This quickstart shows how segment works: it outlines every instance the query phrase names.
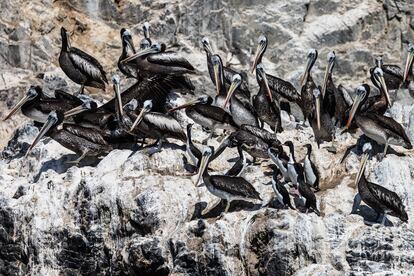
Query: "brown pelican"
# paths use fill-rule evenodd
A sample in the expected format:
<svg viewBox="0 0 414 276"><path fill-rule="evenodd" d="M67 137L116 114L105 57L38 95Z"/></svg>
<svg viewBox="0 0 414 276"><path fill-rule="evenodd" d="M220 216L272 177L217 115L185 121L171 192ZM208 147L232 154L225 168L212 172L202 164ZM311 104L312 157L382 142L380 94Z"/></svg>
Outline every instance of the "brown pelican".
<svg viewBox="0 0 414 276"><path fill-rule="evenodd" d="M41 129L38 135L33 142L26 153L26 156L28 156L37 143L46 135L50 137L63 146L77 153L80 157L73 161L69 161L66 163L72 163L77 164L86 156L97 156L112 150L112 146L106 141L98 130L90 128L79 126L75 124L68 124L62 123L64 120L64 114L60 111L51 111L45 123Z"/></svg>
<svg viewBox="0 0 414 276"><path fill-rule="evenodd" d="M121 61L132 55L136 53L132 38L130 31L124 28L122 28L120 32L122 43L122 51L121 55L118 60L118 67L121 72L126 76L130 78L140 79L139 78L139 71L137 67L133 62L124 64Z"/></svg>
<svg viewBox="0 0 414 276"><path fill-rule="evenodd" d="M214 152L214 148L206 146L203 151L203 155L199 171L196 182L196 186L200 182L201 178L206 186L208 191L212 194L221 199L225 199L227 203L224 213L227 212L232 200L246 200L250 201L261 200L260 195L250 183L243 178L236 176L214 175L209 175L208 170L208 166L211 161L210 158Z"/></svg>
<svg viewBox="0 0 414 276"><path fill-rule="evenodd" d="M88 86L97 88L105 90L105 85L108 83L105 72L102 66L95 58L79 49L74 47L71 47L69 35L65 28L61 27L62 46L59 58L59 62L60 66L64 72L70 79L76 83L81 85L80 93L83 93L84 86Z"/></svg>
<svg viewBox="0 0 414 276"><path fill-rule="evenodd" d="M282 144L281 143L277 138L275 133L271 133L265 129L250 125L245 124L240 127L241 130L246 131L255 136L261 139L271 147L278 147Z"/></svg>
<svg viewBox="0 0 414 276"><path fill-rule="evenodd" d="M275 193L279 202L286 207L288 207L294 210L296 209L292 206L290 196L288 191L284 185L284 184L279 181L277 172L274 172L272 178L272 186L273 190Z"/></svg>
<svg viewBox="0 0 414 276"><path fill-rule="evenodd" d="M312 147L309 143L304 146L307 148L307 153L305 157L303 165L304 171L305 181L309 186L314 188L315 190L319 190L319 172L317 168L311 159Z"/></svg>
<svg viewBox="0 0 414 276"><path fill-rule="evenodd" d="M383 61L382 57L377 57L375 60L376 66L371 68L370 69L370 73L372 76L374 69L378 68L382 69L386 86L391 90L395 90L400 88L400 87L403 82L403 75L404 73L400 66L391 64L384 64Z"/></svg>
<svg viewBox="0 0 414 276"><path fill-rule="evenodd" d="M374 183L368 182L364 174L367 161L370 155L372 147L370 143L366 143L363 148L364 154L362 158L360 168L355 181L358 187L358 193L355 198L352 213L355 213L359 207L362 200L377 213L377 221L380 220L382 225L384 225L386 218L386 214L397 217L404 222L408 222L408 216L405 210L405 206L399 196L394 192Z"/></svg>
<svg viewBox="0 0 414 276"><path fill-rule="evenodd" d="M391 101L386 84L383 73L382 69L377 67L373 71L371 76L371 80L375 86L379 89L380 95L369 97L368 98L365 104L362 108L365 112L366 109L379 114L384 114L389 107L391 107Z"/></svg>
<svg viewBox="0 0 414 276"><path fill-rule="evenodd" d="M273 99L271 90L270 90L266 74L263 67L262 63L258 63L256 67L256 76L260 89L257 95L253 96L253 105L259 119L263 122L262 127L265 122L270 126L273 131L278 132L282 132L283 130L281 123L280 111L280 107L277 99Z"/></svg>
<svg viewBox="0 0 414 276"><path fill-rule="evenodd" d="M356 94L353 105L351 109L346 127L348 128L354 118L357 125L365 135L381 144L385 144L383 156L386 154L389 144L393 145L402 146L408 149L412 149L412 145L402 126L392 118L371 112L361 112L361 106L367 101L367 94L366 87L360 86L356 89Z"/></svg>
<svg viewBox="0 0 414 276"><path fill-rule="evenodd" d="M351 98L345 88L341 85L339 85L334 95L335 97L335 110L334 115L335 121L335 125L338 125L342 127L345 126L347 119L347 112L352 104L353 103L347 100Z"/></svg>
<svg viewBox="0 0 414 276"><path fill-rule="evenodd" d="M321 91L322 92L323 106L324 104L326 110L332 118L334 116L335 112L335 94L338 94L337 88L333 82L332 76L332 72L335 65L336 56L334 51L330 51L327 56L328 62L326 69L323 83Z"/></svg>
<svg viewBox="0 0 414 276"><path fill-rule="evenodd" d="M216 128L223 129L233 131L237 129L237 126L233 120L232 116L222 109L222 108L212 105L213 99L206 95L204 95L194 100L192 100L180 106L173 108L168 112L173 112L180 109L185 108L186 110L186 115L192 119L193 121L202 126L211 130L209 140L213 135Z"/></svg>
<svg viewBox="0 0 414 276"><path fill-rule="evenodd" d="M23 114L33 120L39 122L43 123L47 121L48 116L51 111L56 110L64 112L84 103L80 99L74 96L59 90L55 90L55 98L47 97L39 86L31 86L24 97L11 109L8 115L2 120L5 121L15 114L20 108Z"/></svg>
<svg viewBox="0 0 414 276"><path fill-rule="evenodd" d="M243 102L250 101L250 94L248 82L247 74L241 73L223 65L223 84L231 85L234 75L237 74L242 75L242 81L238 89L238 94ZM213 60L213 56L217 56L213 52L213 50L207 37L203 37L202 41L203 48L206 53L207 59L207 64L210 77L214 85L216 85L216 77L214 69Z"/></svg>
<svg viewBox="0 0 414 276"><path fill-rule="evenodd" d="M239 126L245 124L249 125L258 126L258 120L253 108L250 104L247 106L242 102L234 96L233 96L237 88L241 83L241 76L237 74L233 76L233 81L228 91L227 96L223 105L225 109L230 102L230 112L232 116L235 123Z"/></svg>
<svg viewBox="0 0 414 276"><path fill-rule="evenodd" d="M268 41L266 36L264 35L260 35L258 41L258 45L256 51L256 52L251 70L251 73L254 73L254 70L257 69L257 65L261 63L262 62L262 58L266 50L268 45Z"/></svg>
<svg viewBox="0 0 414 276"><path fill-rule="evenodd" d="M124 64L133 60L137 60L135 61L139 70L149 73L165 75L180 75L190 73L196 73L195 68L184 58L176 53L170 51L166 51L166 45L164 44L155 43L148 48L140 51L132 55L121 61Z"/></svg>
<svg viewBox="0 0 414 276"><path fill-rule="evenodd" d="M168 115L160 113L154 112L150 112L152 108L152 101L150 100L145 101L141 110L130 129L130 132L132 132L136 126L139 130L139 131L143 133L148 137L152 138L157 139L156 146L155 148L148 150L149 156L157 152L160 152L164 141L167 138L172 138L180 140L185 142L187 137L182 128L180 124L172 117Z"/></svg>
<svg viewBox="0 0 414 276"><path fill-rule="evenodd" d="M304 116L305 120L309 118L313 114L315 110L314 101L313 91L317 88L312 78L311 74L311 70L318 56L318 53L316 49L311 49L308 53L308 58L304 73L301 80L302 89L301 90L301 106Z"/></svg>
<svg viewBox="0 0 414 276"><path fill-rule="evenodd" d="M403 83L405 83L409 76L410 71L411 69L411 73L413 76L412 70L413 72L413 68L412 64L414 59L414 44L411 44L411 42L408 46L408 50L406 62L404 71L403 76Z"/></svg>

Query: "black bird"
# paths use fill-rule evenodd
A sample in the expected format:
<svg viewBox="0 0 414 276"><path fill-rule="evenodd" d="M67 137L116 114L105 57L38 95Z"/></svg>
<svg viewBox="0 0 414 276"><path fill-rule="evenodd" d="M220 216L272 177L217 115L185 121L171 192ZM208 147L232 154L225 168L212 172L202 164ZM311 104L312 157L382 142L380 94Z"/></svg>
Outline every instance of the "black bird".
<svg viewBox="0 0 414 276"><path fill-rule="evenodd" d="M193 121L202 126L211 130L209 140L213 135L216 128L232 131L236 130L237 126L233 120L232 116L221 108L216 106L212 106L213 99L206 95L204 95L194 100L192 100L180 106L173 108L168 112L173 112L180 109L185 108L186 110L186 115L192 119Z"/></svg>
<svg viewBox="0 0 414 276"><path fill-rule="evenodd" d="M305 157L303 166L304 170L305 182L311 187L318 191L319 189L319 172L317 168L311 159L312 147L309 143L304 146L307 148L307 153Z"/></svg>
<svg viewBox="0 0 414 276"><path fill-rule="evenodd" d="M40 130L38 135L33 142L26 153L26 156L28 156L37 143L46 135L50 137L57 142L66 148L71 150L81 156L78 159L71 161L66 162L77 164L86 156L98 156L104 153L106 153L112 150L112 146L106 141L99 131L95 129L79 126L75 124L69 124L63 123L64 119L64 114L60 111L51 111L46 122Z"/></svg>
<svg viewBox="0 0 414 276"><path fill-rule="evenodd" d="M243 102L250 101L250 94L247 74L240 72L234 70L228 67L223 66L223 84L228 86L232 83L234 75L238 74L242 76L242 81L240 85L237 89L238 89L238 93ZM216 80L213 63L212 57L215 56L213 50L209 41L207 37L203 37L202 41L203 48L206 53L207 60L207 64L210 77L214 85L216 85Z"/></svg>
<svg viewBox="0 0 414 276"><path fill-rule="evenodd" d="M289 157L288 159L284 159L281 155L280 157L280 150L279 150L276 148L269 148L268 153L269 156L273 162L278 168L284 179L284 182L288 182L290 181L290 177L288 171L287 165L289 161Z"/></svg>
<svg viewBox="0 0 414 276"><path fill-rule="evenodd" d="M129 30L122 28L120 32L122 43L122 51L121 55L118 60L118 67L121 72L126 76L130 78L140 79L138 67L132 62L126 64L121 62L123 60L132 55L136 53L136 51L133 43L132 36Z"/></svg>
<svg viewBox="0 0 414 276"><path fill-rule="evenodd" d="M304 175L303 174L299 174L297 179L298 185L299 194L304 198L305 198L305 206L307 210L307 213L309 209L314 211L319 217L320 213L317 207L317 203L315 194L314 193L311 189L309 185L305 183Z"/></svg>
<svg viewBox="0 0 414 276"><path fill-rule="evenodd" d="M281 143L277 138L275 133L271 133L265 129L250 125L245 124L240 127L240 130L242 130L246 131L255 136L261 139L271 147L275 147L278 148L281 144ZM286 156L283 152L282 155Z"/></svg>
<svg viewBox="0 0 414 276"><path fill-rule="evenodd" d="M201 165L199 171L196 182L197 186L201 178L206 186L208 191L217 197L221 199L225 199L227 203L226 208L224 212L227 212L232 200L246 200L251 201L258 200L262 200L259 193L255 189L250 183L243 178L235 176L215 175L209 175L208 170L208 166L211 161L210 158L214 153L214 147L205 147L203 151L203 156L201 161Z"/></svg>
<svg viewBox="0 0 414 276"><path fill-rule="evenodd" d="M43 93L42 89L38 86L31 86L24 97L11 109L8 115L2 120L5 121L15 114L20 108L23 114L33 120L39 122L43 123L47 121L48 116L51 111L56 110L63 112L71 109L75 107L83 104L82 100L72 95L62 91L58 90L55 91L55 98L48 97Z"/></svg>
<svg viewBox="0 0 414 276"><path fill-rule="evenodd" d="M308 60L305 69L305 71L302 77L301 82L302 87L301 92L301 103L300 105L302 109L304 116L305 120L309 118L315 111L313 91L317 88L316 84L315 84L311 75L311 70L318 56L318 53L316 49L311 49L308 54Z"/></svg>
<svg viewBox="0 0 414 276"><path fill-rule="evenodd" d="M170 51L166 51L166 45L164 44L155 43L148 48L140 51L132 55L121 61L121 63L125 64L131 61L135 60L138 69L149 74L174 75L181 75L191 73L196 73L195 68L190 64L188 60L174 52Z"/></svg>
<svg viewBox="0 0 414 276"><path fill-rule="evenodd" d="M370 143L366 143L363 148L364 152L359 171L357 175L356 182L358 186L358 193L355 199L353 209L353 213L358 209L362 200L369 206L378 214L377 219L380 219L382 224L384 225L386 218L386 214L397 217L404 222L408 222L408 216L405 210L405 207L400 197L396 193L385 188L384 187L368 181L367 180L364 173L367 161L370 155L372 147Z"/></svg>
<svg viewBox="0 0 414 276"><path fill-rule="evenodd" d="M258 45L256 51L256 52L251 70L251 73L254 73L254 70L257 69L257 65L261 63L262 63L262 58L267 48L268 44L268 40L266 36L265 35L261 35L258 39Z"/></svg>
<svg viewBox="0 0 414 276"><path fill-rule="evenodd" d="M353 105L351 109L346 127L348 128L351 124L352 121L355 117L355 122L365 135L370 138L381 144L385 144L383 156L386 154L389 144L393 145L402 146L407 149L412 149L412 145L402 126L392 118L388 117L368 111L366 112L361 112L361 108L367 100L367 94L366 86L359 86L356 91L356 94Z"/></svg>
<svg viewBox="0 0 414 276"><path fill-rule="evenodd" d="M311 126L313 130L316 142L317 142L318 146L323 142L329 142L333 141L334 136L335 132L335 128L330 116L328 112L326 112L325 108L321 99L321 94L319 88L315 88L313 92L313 96L315 101L314 113L310 114L308 118ZM327 150L334 152L337 151L333 145Z"/></svg>
<svg viewBox="0 0 414 276"><path fill-rule="evenodd" d="M59 58L59 62L60 66L64 72L70 79L76 83L81 85L80 93L83 93L84 87L85 86L93 87L105 90L105 86L108 82L106 76L106 74L102 66L95 58L79 49L74 47L71 47L69 35L65 28L61 27L62 46Z"/></svg>
<svg viewBox="0 0 414 276"><path fill-rule="evenodd" d="M256 70L256 76L260 89L257 95L253 96L253 105L259 119L263 122L262 127L266 122L274 132L282 132L283 130L281 122L280 111L280 107L277 99L273 99L271 90L270 89L265 71L262 63L258 63Z"/></svg>
<svg viewBox="0 0 414 276"><path fill-rule="evenodd" d="M377 57L375 60L376 66L371 68L370 69L370 73L372 76L374 69L378 68L382 69L386 86L391 90L395 90L400 88L400 87L403 82L403 75L404 73L400 66L392 64L384 64L383 61L382 57Z"/></svg>
<svg viewBox="0 0 414 276"><path fill-rule="evenodd" d="M149 156L157 152L160 152L164 141L167 138L172 138L180 140L184 142L186 141L187 137L180 124L172 117L168 115L160 113L154 112L150 112L152 108L152 101L147 99L144 103L140 113L139 113L130 129L130 133L136 127L149 138L153 138L157 140L155 144L158 144L155 148L148 150Z"/></svg>
<svg viewBox="0 0 414 276"><path fill-rule="evenodd" d="M293 185L297 188L298 186L298 180L301 175L303 179L304 171L302 165L296 161L293 142L289 141L287 141L283 144L289 147L289 152L290 150L289 156L289 160L287 164L287 170L289 178Z"/></svg>
<svg viewBox="0 0 414 276"><path fill-rule="evenodd" d="M328 62L325 73L324 80L321 91L322 93L323 105L331 117L334 117L335 113L336 105L335 101L336 97L335 94L338 94L337 88L333 82L332 76L332 72L335 65L336 58L335 51L330 51L327 56Z"/></svg>
<svg viewBox="0 0 414 276"><path fill-rule="evenodd" d="M230 176L239 176L242 174L245 169L247 165L247 160L245 155L241 146L237 146L238 154L239 152L239 157L232 167L227 171L225 175Z"/></svg>
<svg viewBox="0 0 414 276"><path fill-rule="evenodd" d="M288 191L284 185L279 181L277 172L274 172L272 178L272 185L273 191L274 191L279 202L286 207L288 207L294 210L296 209L292 206L290 196Z"/></svg>
<svg viewBox="0 0 414 276"><path fill-rule="evenodd" d="M352 104L352 102L350 102L346 99L351 99L348 93L345 88L341 85L339 85L334 95L335 97L335 111L334 113L335 125L342 127L346 126L347 118L347 113L350 108Z"/></svg>

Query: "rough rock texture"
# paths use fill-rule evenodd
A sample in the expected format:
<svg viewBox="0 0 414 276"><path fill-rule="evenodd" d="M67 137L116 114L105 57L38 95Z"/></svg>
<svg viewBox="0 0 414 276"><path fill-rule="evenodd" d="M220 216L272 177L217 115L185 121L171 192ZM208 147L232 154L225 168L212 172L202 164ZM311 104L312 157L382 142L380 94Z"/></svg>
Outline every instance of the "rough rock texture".
<svg viewBox="0 0 414 276"><path fill-rule="evenodd" d="M314 151L314 160L322 173L321 190L317 195L322 217L297 211L237 203L221 218L199 218L200 209L214 204L217 199L206 191L206 187L196 188L191 177L182 168L182 148L172 145L150 158L142 152L115 150L102 160L86 159L77 168L64 162L73 159L72 153L51 140L45 139L26 160L22 157L38 131L21 114L6 122L0 121L0 146L4 147L0 164L0 275L30 274L37 275L290 275L295 273L299 275L410 275L414 268L414 188L414 153L395 147L407 157L388 156L380 163L375 157L367 166L368 179L395 191L403 198L410 219L408 225L391 218L394 227L366 226L363 220L376 217L368 207L362 208L360 214L349 215L356 190L354 180L359 162L358 151L352 153L343 165L338 163L346 147L354 143L359 135L337 134L338 153L334 155L323 149ZM368 72L376 55L383 55L385 63L402 63L406 53L406 42L414 40L414 3L410 1L331 0L259 1L240 0L130 1L93 0L87 1L53 1L49 0L21 1L3 0L0 4L0 118L19 100L30 84L40 83L49 93L58 88L71 92L79 89L58 68L57 58L60 48L59 28L63 25L72 32L73 44L98 58L109 75L115 72L120 49L119 28L130 27L137 44L142 34L140 30L144 21L150 21L152 37L185 55L205 75L193 77L198 93L215 93L206 73L205 57L198 42L206 34L226 63L240 69L248 70L259 33L266 33L270 42L264 61L267 71L297 84L308 48L315 47L321 52L315 67L315 80L321 82L328 50L334 49L338 57L334 80L351 88L368 79ZM410 139L414 141L414 101L404 90L393 92L394 104L388 113L405 126ZM274 201L274 195L270 186L269 163L264 162L259 166L249 166L244 176L260 193L265 202ZM300 160L306 151L300 146L312 139L312 129L294 130L294 123L284 118L285 131L279 140L294 140ZM236 156L236 151L228 150L210 165L216 174L223 173L233 164L227 161ZM97 99L107 98L111 93L87 89ZM206 135L196 126L194 138L200 142ZM249 74L252 91L257 91L254 75ZM183 127L187 120L180 112Z"/></svg>

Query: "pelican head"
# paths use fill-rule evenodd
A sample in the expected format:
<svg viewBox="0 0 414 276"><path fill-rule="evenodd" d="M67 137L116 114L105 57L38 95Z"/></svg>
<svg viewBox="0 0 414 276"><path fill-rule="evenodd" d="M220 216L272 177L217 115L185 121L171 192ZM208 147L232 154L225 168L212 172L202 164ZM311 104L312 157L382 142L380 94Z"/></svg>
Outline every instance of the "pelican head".
<svg viewBox="0 0 414 276"><path fill-rule="evenodd" d="M213 50L210 43L208 38L207 37L203 37L201 41L204 51L208 54L206 55L213 55Z"/></svg>
<svg viewBox="0 0 414 276"><path fill-rule="evenodd" d="M307 58L307 62L305 67L305 71L303 75L302 74L301 85L304 85L305 81L307 80L311 70L318 56L318 51L315 49L311 49L308 51Z"/></svg>
<svg viewBox="0 0 414 276"><path fill-rule="evenodd" d="M242 79L241 75L237 74L235 74L234 76L233 74L232 82L230 87L227 93L227 95L224 103L223 108L226 108L232 96L236 90L240 85L242 83Z"/></svg>
<svg viewBox="0 0 414 276"><path fill-rule="evenodd" d="M348 129L357 111L365 100L368 94L367 87L367 85L361 85L356 88L356 94L352 107L350 111L348 120L346 126Z"/></svg>
<svg viewBox="0 0 414 276"><path fill-rule="evenodd" d="M23 98L13 107L9 113L3 120L4 121L8 120L11 116L12 116L26 103L31 101L37 97L38 97L41 91L41 88L38 86L31 86L28 90Z"/></svg>
<svg viewBox="0 0 414 276"><path fill-rule="evenodd" d="M410 68L411 68L413 62L414 54L414 44L410 43L408 46L408 52L405 67L403 77L403 82L405 82L408 76Z"/></svg>
<svg viewBox="0 0 414 276"><path fill-rule="evenodd" d="M267 48L268 42L267 38L265 35L261 35L258 39L258 44L255 55L251 70L252 74L256 68L256 65L261 62L262 57L265 52Z"/></svg>

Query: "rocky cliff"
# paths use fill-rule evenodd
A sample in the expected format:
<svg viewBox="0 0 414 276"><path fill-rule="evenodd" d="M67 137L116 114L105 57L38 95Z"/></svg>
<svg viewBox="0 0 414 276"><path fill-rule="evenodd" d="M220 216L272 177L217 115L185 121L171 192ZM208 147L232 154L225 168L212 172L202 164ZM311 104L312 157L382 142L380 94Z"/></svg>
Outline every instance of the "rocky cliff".
<svg viewBox="0 0 414 276"><path fill-rule="evenodd" d="M403 198L410 221L404 224L391 217L386 226L368 226L363 222L376 216L367 206L357 214L350 214L356 190L354 182L359 163L359 151L352 152L344 164L338 163L346 148L357 141L358 135L337 133L337 154L328 153L325 143L312 156L321 172L321 191L316 194L321 216L296 210L280 209L270 185L269 162L247 167L244 177L259 191L268 208L236 202L223 217L200 218L200 211L218 200L203 187L196 189L192 177L183 170L181 144L168 144L162 152L150 157L141 151L115 150L101 160L87 159L75 166L64 163L74 156L54 141L46 138L26 160L23 156L38 130L22 115L17 115L9 122L0 121L0 146L4 147L0 164L0 275L292 275L411 275L414 268L414 174L414 153L396 147L405 157L390 155L380 162L375 158L368 163L367 179L395 191ZM24 1L3 0L0 4L0 118L4 116L31 84L41 84L47 92L59 88L72 93L80 88L68 79L58 66L57 58L60 50L59 26L65 26L72 34L72 44L97 57L109 75L117 72L116 63L121 51L119 31L122 26L131 29L136 42L142 36L141 28L144 21L151 22L151 35L187 57L194 66L205 74L193 78L197 93L214 94L214 89L207 75L204 53L200 47L200 39L207 35L228 66L248 70L259 34L264 33L269 37L269 46L264 61L267 71L292 82L297 86L308 48L316 47L321 55L315 67L315 80L321 83L328 50L335 50L338 58L334 73L335 83L352 88L367 80L375 57L381 55L386 63L403 65L408 41L414 41L414 3L410 1L329 0L261 1L240 0L130 1L117 0L59 1L44 0ZM404 126L410 138L414 141L414 101L405 89L393 93L394 106L387 112ZM297 130L289 118L284 118L285 131L278 137L281 141L294 140L300 161L306 152L301 146L314 138L310 127ZM210 165L215 174L223 173L230 167L237 152L228 150ZM112 93L89 89L87 93L100 100L106 100ZM198 143L205 137L200 128L195 128L195 139ZM258 90L253 74L249 75L252 92ZM181 117L184 127L188 119Z"/></svg>

